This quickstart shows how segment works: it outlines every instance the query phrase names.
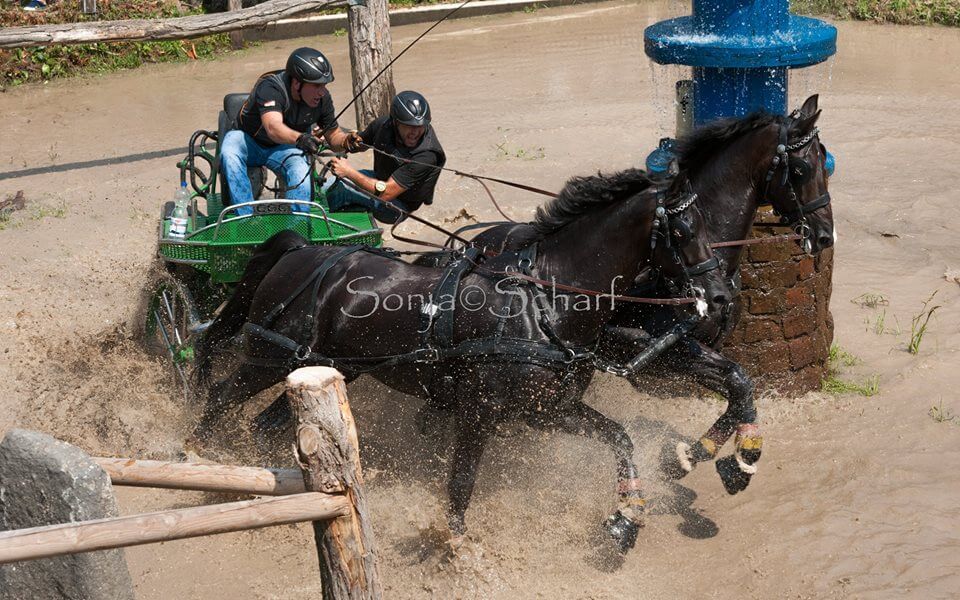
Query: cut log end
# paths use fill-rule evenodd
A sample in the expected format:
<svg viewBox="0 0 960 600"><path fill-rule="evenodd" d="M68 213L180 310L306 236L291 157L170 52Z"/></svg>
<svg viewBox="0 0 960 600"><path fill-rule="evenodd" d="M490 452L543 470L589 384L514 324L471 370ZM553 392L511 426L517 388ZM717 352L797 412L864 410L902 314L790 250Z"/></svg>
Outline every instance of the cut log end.
<svg viewBox="0 0 960 600"><path fill-rule="evenodd" d="M344 379L342 374L334 368L318 366L316 367L306 367L298 369L289 375L285 381L289 389L320 390Z"/></svg>

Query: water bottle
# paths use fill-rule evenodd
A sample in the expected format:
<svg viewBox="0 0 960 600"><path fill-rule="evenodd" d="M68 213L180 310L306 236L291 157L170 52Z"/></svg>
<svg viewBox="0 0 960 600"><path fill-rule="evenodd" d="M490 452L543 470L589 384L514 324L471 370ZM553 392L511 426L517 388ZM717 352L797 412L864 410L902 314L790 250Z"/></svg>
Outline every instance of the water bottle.
<svg viewBox="0 0 960 600"><path fill-rule="evenodd" d="M188 221L188 206L191 195L187 187L187 183L184 180L181 184L175 195L174 202L174 208L170 218L171 222L169 230L169 237L182 239L186 236Z"/></svg>

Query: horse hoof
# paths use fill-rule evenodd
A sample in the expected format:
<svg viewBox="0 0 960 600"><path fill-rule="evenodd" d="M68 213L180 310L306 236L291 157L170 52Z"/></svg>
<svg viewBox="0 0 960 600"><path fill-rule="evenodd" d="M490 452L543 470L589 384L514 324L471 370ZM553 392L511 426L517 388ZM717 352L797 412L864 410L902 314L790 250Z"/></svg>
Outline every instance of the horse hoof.
<svg viewBox="0 0 960 600"><path fill-rule="evenodd" d="M624 554L634 547L637 539L640 527L636 522L626 517L619 510L606 520L605 525L608 534L615 542L620 553Z"/></svg>
<svg viewBox="0 0 960 600"><path fill-rule="evenodd" d="M734 495L744 490L749 485L752 475L743 471L738 463L734 454L716 461L715 466L726 490L730 495Z"/></svg>
<svg viewBox="0 0 960 600"><path fill-rule="evenodd" d="M673 460L666 459L660 470L669 478L673 480L677 480L681 479L693 471L697 464L692 458L692 451L690 445L680 441L675 448Z"/></svg>

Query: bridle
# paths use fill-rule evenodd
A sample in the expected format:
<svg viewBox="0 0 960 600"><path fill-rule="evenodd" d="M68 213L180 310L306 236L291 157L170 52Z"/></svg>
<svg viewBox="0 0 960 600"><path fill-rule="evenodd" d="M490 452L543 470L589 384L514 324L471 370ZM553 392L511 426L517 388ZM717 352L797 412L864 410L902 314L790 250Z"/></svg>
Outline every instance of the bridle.
<svg viewBox="0 0 960 600"><path fill-rule="evenodd" d="M766 186L763 199L771 199L771 185L777 170L781 170L778 187L786 190L791 205L796 208L779 209L774 202L774 212L784 224L793 228L801 237L803 247L808 250L811 246L810 238L812 231L807 222L807 215L828 206L831 200L830 193L826 192L811 202L802 204L794 186L806 184L814 174L814 167L804 159L791 157L789 153L801 150L818 138L819 129L815 127L806 135L792 144L788 144L788 123L782 120L779 125L779 139L771 165L765 177Z"/></svg>
<svg viewBox="0 0 960 600"><path fill-rule="evenodd" d="M666 205L666 191L657 193L657 206L651 232L651 252L655 251L659 240L663 240L665 247L671 250L674 263L679 266L682 274L678 277L672 277L662 274L669 287L678 288L682 296L703 300L705 296L704 288L694 285L694 278L720 268L719 258L715 255L699 263L688 266L681 253L682 248L694 240L694 233L689 225L682 219L682 215L694 205L698 196L687 181L685 194L681 195L680 199L669 206Z"/></svg>

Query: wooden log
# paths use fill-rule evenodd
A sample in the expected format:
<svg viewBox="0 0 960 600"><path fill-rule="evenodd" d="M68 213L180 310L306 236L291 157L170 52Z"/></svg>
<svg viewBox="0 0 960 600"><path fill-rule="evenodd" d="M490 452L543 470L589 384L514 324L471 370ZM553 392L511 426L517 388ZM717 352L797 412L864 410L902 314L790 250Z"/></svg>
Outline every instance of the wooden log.
<svg viewBox="0 0 960 600"><path fill-rule="evenodd" d="M113 484L117 485L216 492L225 492L275 496L301 493L305 491L302 473L299 469L282 469L172 462L96 457L95 461L110 477Z"/></svg>
<svg viewBox="0 0 960 600"><path fill-rule="evenodd" d="M230 32L229 36L231 41L231 45L234 50L243 48L244 40L242 30L236 30ZM235 12L242 9L242 0L228 0L227 5L227 10L231 12Z"/></svg>
<svg viewBox="0 0 960 600"><path fill-rule="evenodd" d="M262 4L237 11L163 19L147 19L55 24L24 27L0 27L0 49L6 49L63 44L76 44L118 41L169 40L193 38L263 25L294 15L344 6L346 0L271 0Z"/></svg>
<svg viewBox="0 0 960 600"><path fill-rule="evenodd" d="M307 521L327 520L350 514L352 507L347 497L310 492L275 498L268 498L157 512L145 514L0 532L0 564L84 552L181 539Z"/></svg>
<svg viewBox="0 0 960 600"><path fill-rule="evenodd" d="M302 469L306 489L312 491L344 489L352 507L349 516L328 522L314 522L314 528L320 563L321 576L325 598L379 600L382 596L372 527L368 515L360 465L356 427L351 412L342 375L334 369L325 367L307 367L294 372L286 379L287 395L297 419L297 457Z"/></svg>
<svg viewBox="0 0 960 600"><path fill-rule="evenodd" d="M391 60L392 44L387 0L366 0L365 5L351 5L348 9L348 31L354 95L358 94ZM363 92L355 103L356 124L362 131L367 125L380 116L388 114L391 100L396 93L391 68L386 71Z"/></svg>

